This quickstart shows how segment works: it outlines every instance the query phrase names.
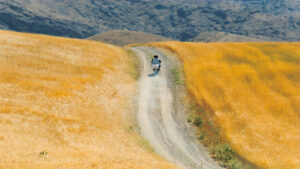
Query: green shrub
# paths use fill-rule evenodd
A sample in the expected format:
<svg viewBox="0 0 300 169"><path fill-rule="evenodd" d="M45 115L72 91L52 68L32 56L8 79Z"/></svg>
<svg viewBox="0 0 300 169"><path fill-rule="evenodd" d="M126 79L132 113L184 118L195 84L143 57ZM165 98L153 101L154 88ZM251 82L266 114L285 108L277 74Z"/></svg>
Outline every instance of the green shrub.
<svg viewBox="0 0 300 169"><path fill-rule="evenodd" d="M235 159L231 160L230 160L227 165L228 168L231 169L242 169L243 167L242 168L242 163L238 161Z"/></svg>
<svg viewBox="0 0 300 169"><path fill-rule="evenodd" d="M223 144L225 145L219 145L215 147L214 152L216 156L216 159L219 161L226 163L230 161L232 158L233 160L233 152L229 145Z"/></svg>
<svg viewBox="0 0 300 169"><path fill-rule="evenodd" d="M203 123L203 119L199 116L195 117L195 118L193 122L194 125L198 127L200 127Z"/></svg>
<svg viewBox="0 0 300 169"><path fill-rule="evenodd" d="M230 169L242 169L242 163L240 162L235 158L234 157L234 153L230 146L225 144L223 145L219 145L215 147L213 152L214 152L216 159L216 160L220 162L221 166Z"/></svg>
<svg viewBox="0 0 300 169"><path fill-rule="evenodd" d="M205 134L204 133L200 133L198 137L197 135L197 139L199 140L203 140L205 138Z"/></svg>

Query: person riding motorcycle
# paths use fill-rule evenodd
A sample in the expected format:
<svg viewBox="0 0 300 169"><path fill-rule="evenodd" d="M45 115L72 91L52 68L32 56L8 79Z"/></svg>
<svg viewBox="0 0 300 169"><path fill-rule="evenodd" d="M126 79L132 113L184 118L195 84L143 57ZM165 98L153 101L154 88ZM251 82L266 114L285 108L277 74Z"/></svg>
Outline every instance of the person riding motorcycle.
<svg viewBox="0 0 300 169"><path fill-rule="evenodd" d="M158 60L158 55L155 55L154 58L152 58L151 62L153 71L156 71L157 68L157 72L160 71L161 64L161 60L159 58Z"/></svg>

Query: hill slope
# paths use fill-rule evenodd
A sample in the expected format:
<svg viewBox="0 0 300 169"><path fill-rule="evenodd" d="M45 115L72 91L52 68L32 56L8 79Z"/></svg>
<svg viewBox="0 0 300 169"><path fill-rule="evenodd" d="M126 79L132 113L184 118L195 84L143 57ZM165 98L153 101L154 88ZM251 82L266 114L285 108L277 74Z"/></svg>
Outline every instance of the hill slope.
<svg viewBox="0 0 300 169"><path fill-rule="evenodd" d="M115 31L110 31L106 32L96 35L89 37L88 39L99 41L103 42L120 46L123 46L131 44L142 43L154 42L161 41L170 41L172 40L161 36L151 34L142 32L129 31L121 30L113 30Z"/></svg>
<svg viewBox="0 0 300 169"><path fill-rule="evenodd" d="M299 116L300 98L300 80L299 76L300 68L300 43L212 43L208 44L202 43L162 42L152 44L152 45L168 49L176 53L183 62L187 86L191 94L195 97L196 101L199 105L200 115L212 116L213 122L219 126L219 133L223 136L236 152L249 161L263 168L280 168L287 169L300 167L300 155L299 151L300 143L300 120Z"/></svg>
<svg viewBox="0 0 300 169"><path fill-rule="evenodd" d="M261 36L269 37L275 40L296 41L300 41L300 6L299 1L291 0L266 1L256 0L193 0L189 1L179 0L165 0L161 1L147 0L116 0L102 1L88 0L84 1L70 0L53 1L47 0L0 0L0 27L11 30L40 33L55 35L81 38L85 38L103 32L113 30L127 30L147 32L177 40L187 41L195 37L201 32L214 31L225 32L252 37Z"/></svg>
<svg viewBox="0 0 300 169"><path fill-rule="evenodd" d="M269 38L263 37L259 37L259 36L255 38L241 35L234 34L222 32L217 32L211 31L213 32L203 32L199 34L194 38L193 38L189 41L196 42L252 42L267 41L271 41L271 39Z"/></svg>
<svg viewBox="0 0 300 169"><path fill-rule="evenodd" d="M135 81L131 75L133 71L131 67L132 61L125 51L117 47L97 42L18 33L4 31L0 31L0 138L0 168L17 168L21 169L46 168L110 168L114 169L121 168L176 168L148 149L147 143L134 132L129 121L132 108L129 101L135 93Z"/></svg>

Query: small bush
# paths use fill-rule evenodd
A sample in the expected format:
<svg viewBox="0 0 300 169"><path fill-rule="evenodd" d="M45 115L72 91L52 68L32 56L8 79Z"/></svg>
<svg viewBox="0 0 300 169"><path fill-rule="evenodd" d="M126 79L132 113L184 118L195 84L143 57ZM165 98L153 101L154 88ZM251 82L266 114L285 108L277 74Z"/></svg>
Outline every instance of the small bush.
<svg viewBox="0 0 300 169"><path fill-rule="evenodd" d="M226 163L230 161L232 158L233 160L233 152L231 148L229 147L231 146L229 146L225 144L226 145L219 145L215 147L214 152L216 156L216 159L219 161Z"/></svg>
<svg viewBox="0 0 300 169"><path fill-rule="evenodd" d="M198 127L200 127L203 123L203 121L201 117L199 116L197 116L194 120L193 124Z"/></svg>
<svg viewBox="0 0 300 169"><path fill-rule="evenodd" d="M39 156L42 157L46 157L48 154L48 152L43 151L39 153Z"/></svg>
<svg viewBox="0 0 300 169"><path fill-rule="evenodd" d="M204 133L200 133L199 137L198 135L197 138L199 140L203 140L205 138L205 134Z"/></svg>
<svg viewBox="0 0 300 169"><path fill-rule="evenodd" d="M218 160L220 162L221 166L230 169L242 169L242 163L240 162L235 158L234 157L234 153L230 146L225 144L223 145L219 145L215 147L214 152L217 161Z"/></svg>
<svg viewBox="0 0 300 169"><path fill-rule="evenodd" d="M230 160L227 165L228 168L231 169L242 169L243 167L242 168L242 163L238 161L235 159L231 160Z"/></svg>

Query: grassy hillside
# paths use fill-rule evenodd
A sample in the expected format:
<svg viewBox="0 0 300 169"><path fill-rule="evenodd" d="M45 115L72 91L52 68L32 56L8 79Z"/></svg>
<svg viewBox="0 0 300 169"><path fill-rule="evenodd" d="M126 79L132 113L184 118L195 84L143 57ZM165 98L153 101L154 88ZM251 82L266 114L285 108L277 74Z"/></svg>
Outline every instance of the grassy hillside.
<svg viewBox="0 0 300 169"><path fill-rule="evenodd" d="M125 51L120 48L96 42L11 32L0 31L0 164L0 168L16 168L20 169L47 168L104 168L108 169L121 168L176 168L159 157L148 147L147 143L133 131L129 121L132 110L130 103L135 92L135 80L131 75L133 71L131 67L132 59Z"/></svg>
<svg viewBox="0 0 300 169"><path fill-rule="evenodd" d="M151 44L168 49L176 53L183 62L187 87L196 100L199 105L211 109L212 114L214 121L220 128L220 134L224 136L232 148L241 156L251 162L261 167L268 168L295 169L300 167L300 120L299 116L300 112L300 43L212 43L208 44L200 43L163 42Z"/></svg>
<svg viewBox="0 0 300 169"><path fill-rule="evenodd" d="M152 42L165 41L171 41L168 38L161 36L148 33L131 31L121 30L113 30L115 31L110 31L95 35L88 38L89 39L99 41L106 43L112 44L120 46L123 46L131 44L144 43Z"/></svg>

